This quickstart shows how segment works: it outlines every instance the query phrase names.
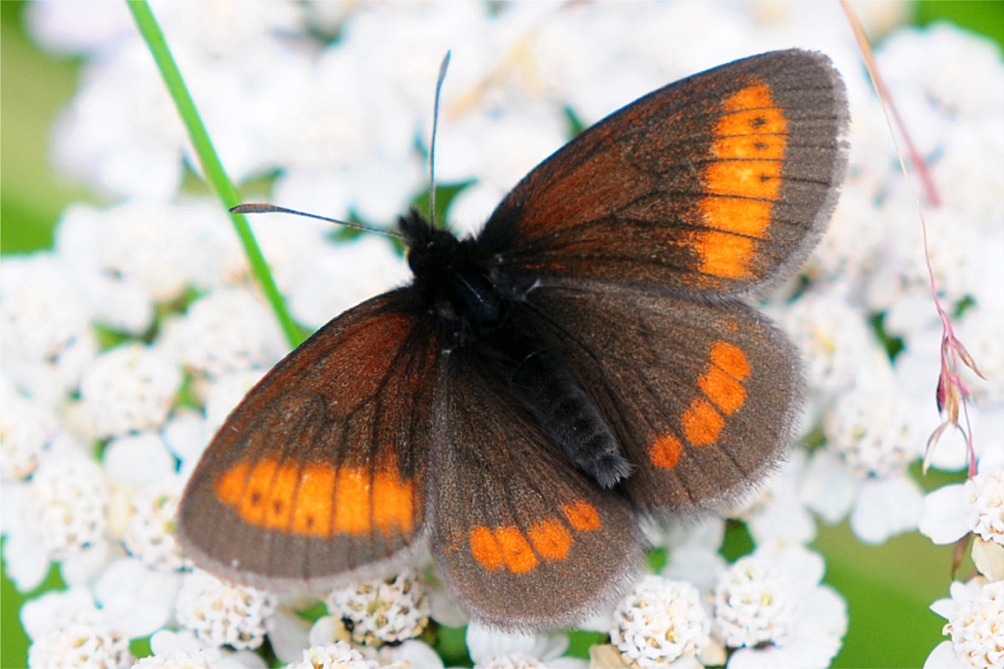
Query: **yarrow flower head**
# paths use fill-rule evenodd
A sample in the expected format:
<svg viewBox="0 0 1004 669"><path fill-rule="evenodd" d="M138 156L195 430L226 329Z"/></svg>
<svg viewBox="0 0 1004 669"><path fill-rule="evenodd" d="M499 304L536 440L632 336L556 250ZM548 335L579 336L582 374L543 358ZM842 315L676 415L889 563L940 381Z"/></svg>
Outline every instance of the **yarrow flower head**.
<svg viewBox="0 0 1004 669"><path fill-rule="evenodd" d="M629 665L645 669L664 666L681 658L696 656L709 640L710 620L702 605L699 590L689 583L669 580L654 576L647 576L640 580L615 609L612 628L610 632L611 642L621 653Z"/></svg>
<svg viewBox="0 0 1004 669"><path fill-rule="evenodd" d="M993 444L979 460L976 474L963 483L945 486L929 493L924 499L919 530L937 544L948 544L959 540L969 532L975 535L971 554L977 569L985 576L993 580L1004 579L1004 451L999 444Z"/></svg>
<svg viewBox="0 0 1004 669"><path fill-rule="evenodd" d="M721 639L731 652L728 662L729 668L768 666L826 667L837 653L847 624L845 602L830 588L819 584L824 564L820 556L800 546L778 543L764 545L751 555L740 559L720 576L714 591L713 636Z"/></svg>
<svg viewBox="0 0 1004 669"><path fill-rule="evenodd" d="M970 530L985 541L991 541L1004 546L1004 467L988 468L982 469L972 478L965 482L965 496L969 509L966 519Z"/></svg>
<svg viewBox="0 0 1004 669"><path fill-rule="evenodd" d="M979 577L965 584L956 582L951 585L951 598L937 601L931 606L931 610L948 619L942 632L951 639L940 643L926 660L925 669L945 668L950 669L988 669L1004 666L1004 580L987 582Z"/></svg>
<svg viewBox="0 0 1004 669"><path fill-rule="evenodd" d="M48 253L38 253L26 257L5 256L0 260L3 276L0 304L0 326L4 335L0 340L0 354L4 375L18 390L47 405L59 405L66 392L77 388L83 370L97 354L98 345L91 328L90 314L80 301L72 282L64 273L57 258Z"/></svg>
<svg viewBox="0 0 1004 669"><path fill-rule="evenodd" d="M107 482L101 469L74 444L64 440L45 460L31 481L30 488L33 495L34 519L41 531L44 542L53 559L60 560L94 546L104 541L107 525L106 509L109 498Z"/></svg>
<svg viewBox="0 0 1004 669"><path fill-rule="evenodd" d="M973 532L983 540L1004 545L1004 448L998 443L992 445L979 460L976 475L962 483L945 486L931 492L925 497L919 530L939 545L954 542L968 532Z"/></svg>
<svg viewBox="0 0 1004 669"><path fill-rule="evenodd" d="M185 316L170 323L164 337L169 348L174 351L185 367L196 374L216 378L254 368L266 368L276 362L285 348L274 319L261 299L246 289L234 287L216 290L194 301L188 308Z"/></svg>
<svg viewBox="0 0 1004 669"><path fill-rule="evenodd" d="M162 350L132 342L102 353L85 372L81 382L81 399L90 419L95 436L104 437L142 430L159 428L167 418L182 379L177 363Z"/></svg>
<svg viewBox="0 0 1004 669"><path fill-rule="evenodd" d="M562 656L569 644L566 636L559 634L530 634L495 630L476 623L472 623L467 628L466 639L470 655L476 669L542 669L546 668L563 669L584 669L585 663L581 660Z"/></svg>
<svg viewBox="0 0 1004 669"><path fill-rule="evenodd" d="M86 589L81 588L65 592L51 592L27 603L22 611L22 619L32 644L29 650L28 664L31 669L45 669L51 667L87 666L102 669L117 669L131 666L132 658L129 649L129 640L120 631L110 628L100 610L96 608Z"/></svg>
<svg viewBox="0 0 1004 669"><path fill-rule="evenodd" d="M304 650L302 661L288 664L286 669L376 669L380 666L377 661L367 658L363 653L341 640L324 646L312 646Z"/></svg>
<svg viewBox="0 0 1004 669"><path fill-rule="evenodd" d="M162 630L152 636L150 640L152 655L140 659L133 665L133 669L175 669L183 667L187 669L265 669L267 665L262 658L248 651L234 651L202 644L191 631L177 632Z"/></svg>
<svg viewBox="0 0 1004 669"><path fill-rule="evenodd" d="M830 523L838 522L850 513L851 530L864 542L878 544L897 534L916 529L920 517L922 500L921 489L908 473L908 465L919 458L922 443L906 405L899 402L885 358L877 358L872 361L871 374L862 374L857 388L837 398L823 423L828 445L813 452L803 483L803 492L808 506Z"/></svg>
<svg viewBox="0 0 1004 669"><path fill-rule="evenodd" d="M36 640L30 648L28 661L31 668L87 666L111 669L129 666L132 660L129 650L128 639L103 627L97 618L82 617L65 621L58 629L51 630Z"/></svg>
<svg viewBox="0 0 1004 669"><path fill-rule="evenodd" d="M179 570L189 568L191 563L183 555L173 533L176 513L179 501L178 493L163 489L149 488L137 491L131 496L129 508L130 515L123 539L123 544L127 551L145 564L155 568L167 570Z"/></svg>
<svg viewBox="0 0 1004 669"><path fill-rule="evenodd" d="M750 647L771 643L783 644L787 639L794 621L795 604L790 585L784 577L762 561L752 557L743 557L720 577L714 592L714 618L726 645L733 648Z"/></svg>
<svg viewBox="0 0 1004 669"><path fill-rule="evenodd" d="M20 395L5 383L0 383L0 478L11 480L24 480L34 473L58 428L58 419L54 412L47 411L41 403Z"/></svg>
<svg viewBox="0 0 1004 669"><path fill-rule="evenodd" d="M196 571L186 577L177 598L176 609L178 622L195 633L196 637L208 645L215 646L228 645L237 649L256 649L263 643L266 633L266 619L275 611L275 602L271 595L248 587L228 585L202 571Z"/></svg>
<svg viewBox="0 0 1004 669"><path fill-rule="evenodd" d="M348 621L352 639L358 643L368 645L395 643L418 636L429 622L429 599L417 572L407 572L388 579L372 581L355 586L334 591L328 597L329 613Z"/></svg>

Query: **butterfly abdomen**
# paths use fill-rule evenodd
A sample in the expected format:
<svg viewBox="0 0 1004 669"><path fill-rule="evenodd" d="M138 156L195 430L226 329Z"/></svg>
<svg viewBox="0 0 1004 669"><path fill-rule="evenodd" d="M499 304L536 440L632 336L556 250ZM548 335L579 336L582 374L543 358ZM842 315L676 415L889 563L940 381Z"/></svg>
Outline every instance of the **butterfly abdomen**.
<svg viewBox="0 0 1004 669"><path fill-rule="evenodd" d="M490 352L491 363L523 405L532 413L541 429L576 468L590 476L602 487L611 488L630 474L630 465L621 453L611 428L594 400L587 392L571 369L558 353L546 347L541 339L521 330L511 321L484 344Z"/></svg>

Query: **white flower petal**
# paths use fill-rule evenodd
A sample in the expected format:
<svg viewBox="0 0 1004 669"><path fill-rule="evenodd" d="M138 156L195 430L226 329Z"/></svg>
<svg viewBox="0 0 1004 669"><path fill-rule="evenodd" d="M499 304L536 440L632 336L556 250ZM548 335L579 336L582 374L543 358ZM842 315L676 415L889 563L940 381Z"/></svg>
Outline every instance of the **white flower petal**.
<svg viewBox="0 0 1004 669"><path fill-rule="evenodd" d="M846 466L838 455L828 449L823 448L818 450L813 454L806 471L802 493L808 507L820 515L825 522L833 524L840 521L851 510L861 482Z"/></svg>
<svg viewBox="0 0 1004 669"><path fill-rule="evenodd" d="M920 489L912 479L904 476L878 480L866 480L862 485L858 500L850 518L850 525L853 532L865 543L880 544L892 536L917 528L922 506L922 497Z"/></svg>
<svg viewBox="0 0 1004 669"><path fill-rule="evenodd" d="M965 501L964 488L962 484L944 486L929 493L923 499L919 529L921 533L927 536L936 544L949 544L959 539L967 532L966 517L968 506Z"/></svg>

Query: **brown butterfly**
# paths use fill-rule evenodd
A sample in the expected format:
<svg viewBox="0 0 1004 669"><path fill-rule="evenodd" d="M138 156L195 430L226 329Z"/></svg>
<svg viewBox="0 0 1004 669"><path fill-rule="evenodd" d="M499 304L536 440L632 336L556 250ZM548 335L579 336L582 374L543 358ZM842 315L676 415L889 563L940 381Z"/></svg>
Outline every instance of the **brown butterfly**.
<svg viewBox="0 0 1004 669"><path fill-rule="evenodd" d="M178 537L195 563L227 579L269 589L325 588L398 570L427 544L446 585L473 618L505 628L551 627L571 623L618 590L640 556L639 516L720 508L759 482L783 454L800 401L800 360L789 340L743 298L790 275L813 247L834 208L846 161L847 106L843 84L827 57L792 49L743 59L676 82L641 98L588 129L529 173L498 206L477 238L458 239L412 212L399 221L414 279L411 285L375 297L335 318L277 365L236 408L209 446L186 488L178 516Z"/></svg>

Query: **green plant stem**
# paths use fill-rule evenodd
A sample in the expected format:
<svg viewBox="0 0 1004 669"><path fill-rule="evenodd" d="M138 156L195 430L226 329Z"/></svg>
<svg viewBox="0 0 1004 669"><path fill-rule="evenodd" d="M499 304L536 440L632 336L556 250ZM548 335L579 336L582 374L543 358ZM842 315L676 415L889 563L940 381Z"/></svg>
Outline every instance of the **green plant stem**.
<svg viewBox="0 0 1004 669"><path fill-rule="evenodd" d="M228 210L239 203L237 193L226 173L160 28L146 0L127 0L127 4L142 35L148 46L169 92L184 123L205 175L212 187ZM231 214L231 219L249 262L252 271L274 312L285 335L291 346L297 346L303 339L302 332L290 315L246 218L238 214Z"/></svg>

